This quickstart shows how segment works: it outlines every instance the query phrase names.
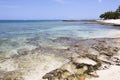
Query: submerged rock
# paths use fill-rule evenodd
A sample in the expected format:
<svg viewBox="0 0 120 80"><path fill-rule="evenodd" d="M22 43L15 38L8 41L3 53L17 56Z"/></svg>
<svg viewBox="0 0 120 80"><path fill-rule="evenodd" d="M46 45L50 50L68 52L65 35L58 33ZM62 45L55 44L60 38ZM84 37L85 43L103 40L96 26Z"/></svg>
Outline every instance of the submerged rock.
<svg viewBox="0 0 120 80"><path fill-rule="evenodd" d="M24 49L18 49L17 51L18 55L26 55L31 52L30 51L30 50L26 48L22 48Z"/></svg>
<svg viewBox="0 0 120 80"><path fill-rule="evenodd" d="M69 37L59 37L57 38L53 40L51 40L55 43L59 43L65 46L67 46L65 45L69 46L80 40L81 39Z"/></svg>

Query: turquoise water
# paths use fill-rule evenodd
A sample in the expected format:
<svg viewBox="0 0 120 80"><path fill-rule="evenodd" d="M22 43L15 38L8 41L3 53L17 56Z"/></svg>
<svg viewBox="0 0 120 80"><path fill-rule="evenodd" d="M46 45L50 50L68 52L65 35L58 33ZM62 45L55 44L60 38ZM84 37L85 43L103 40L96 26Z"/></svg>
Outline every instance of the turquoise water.
<svg viewBox="0 0 120 80"><path fill-rule="evenodd" d="M16 21L18 20L9 21L11 20L3 21L1 19L0 24L0 55L5 56L11 55L13 54L17 54L17 50L20 49L32 49L37 47L38 46L50 47L59 48L65 48L68 46L68 42L71 43L80 39L94 38L109 37L109 32L113 30L117 30L120 28L116 27L103 25L95 24L85 24L81 22L65 22L58 20L29 20L31 21L22 20Z"/></svg>

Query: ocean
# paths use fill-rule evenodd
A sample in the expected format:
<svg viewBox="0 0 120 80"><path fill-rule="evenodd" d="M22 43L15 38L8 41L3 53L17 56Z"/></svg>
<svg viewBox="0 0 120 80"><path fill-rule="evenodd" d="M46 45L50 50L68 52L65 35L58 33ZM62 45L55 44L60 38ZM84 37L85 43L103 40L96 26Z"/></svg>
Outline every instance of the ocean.
<svg viewBox="0 0 120 80"><path fill-rule="evenodd" d="M19 54L18 53L17 51L20 49L26 49L26 48L31 50L39 46L47 47L60 48L66 48L73 43L81 39L98 38L114 37L118 37L120 36L119 33L115 33L116 30L117 32L120 28L118 27L111 26L107 25L93 24L86 24L82 22L65 22L61 20L0 20L0 56L3 57L9 57L15 54Z"/></svg>

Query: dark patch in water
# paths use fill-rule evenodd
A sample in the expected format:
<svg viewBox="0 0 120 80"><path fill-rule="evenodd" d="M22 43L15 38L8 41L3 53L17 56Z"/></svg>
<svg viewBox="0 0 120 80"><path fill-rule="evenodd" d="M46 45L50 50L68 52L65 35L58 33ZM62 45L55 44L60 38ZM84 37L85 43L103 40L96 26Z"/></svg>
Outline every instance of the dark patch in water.
<svg viewBox="0 0 120 80"><path fill-rule="evenodd" d="M39 42L40 38L40 37L35 37L31 38L28 38L26 43L36 46L40 46L39 45L40 40Z"/></svg>
<svg viewBox="0 0 120 80"><path fill-rule="evenodd" d="M56 39L52 40L53 42L60 43L64 45L70 45L80 40L80 37L79 39L68 37L59 37Z"/></svg>

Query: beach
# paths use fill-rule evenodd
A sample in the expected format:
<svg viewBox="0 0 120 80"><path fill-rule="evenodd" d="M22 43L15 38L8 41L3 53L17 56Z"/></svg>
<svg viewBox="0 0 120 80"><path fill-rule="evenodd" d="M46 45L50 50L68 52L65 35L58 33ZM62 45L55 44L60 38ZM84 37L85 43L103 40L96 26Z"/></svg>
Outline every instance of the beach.
<svg viewBox="0 0 120 80"><path fill-rule="evenodd" d="M120 80L120 0L0 0L0 80Z"/></svg>
<svg viewBox="0 0 120 80"><path fill-rule="evenodd" d="M107 20L95 20L99 23L101 24L105 24L108 25L106 24L116 26L120 26L120 19L109 19Z"/></svg>
<svg viewBox="0 0 120 80"><path fill-rule="evenodd" d="M0 67L1 71L2 69L0 77L2 79L9 80L7 79L28 80L42 80L47 79L54 80L58 79L65 80L63 79L74 80L82 80L81 77L82 77L86 78L83 80L99 80L103 79L116 80L119 78L120 73L119 68L120 70L120 39L118 38L108 38L104 39L100 38L102 39L91 39L81 40L79 41L75 44L67 49L56 49L58 50L45 48L39 47L34 49L27 54L15 55L13 57L6 59L2 59L0 60L1 62L0 64L1 68ZM49 53L52 52L51 54Z"/></svg>
<svg viewBox="0 0 120 80"><path fill-rule="evenodd" d="M120 70L120 36L119 27L115 27L110 25L90 24L86 24L82 22L74 22L52 21L47 21L21 22L16 22L12 23L0 23L0 25L4 25L5 26L1 32L0 37L1 37L0 50L1 55L0 58L0 79L3 80L57 80L67 80L65 79L72 80L99 80L103 79L116 80L119 78L120 73L119 68ZM8 30L7 30L10 26L12 28Z"/></svg>
<svg viewBox="0 0 120 80"><path fill-rule="evenodd" d="M69 22L84 22L86 24L96 24L109 25L116 26L120 26L120 19L108 19L104 20L102 19L100 20L64 20L62 21Z"/></svg>

